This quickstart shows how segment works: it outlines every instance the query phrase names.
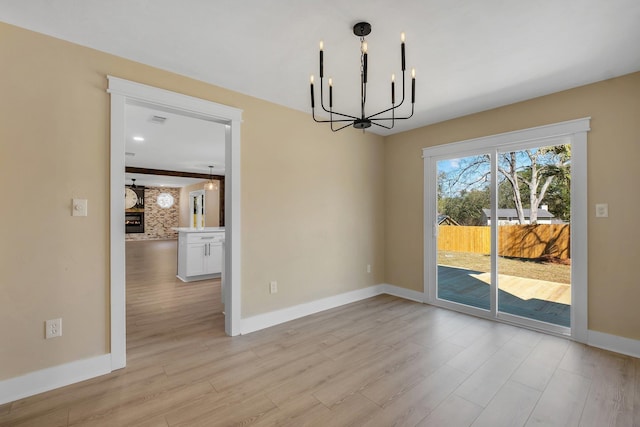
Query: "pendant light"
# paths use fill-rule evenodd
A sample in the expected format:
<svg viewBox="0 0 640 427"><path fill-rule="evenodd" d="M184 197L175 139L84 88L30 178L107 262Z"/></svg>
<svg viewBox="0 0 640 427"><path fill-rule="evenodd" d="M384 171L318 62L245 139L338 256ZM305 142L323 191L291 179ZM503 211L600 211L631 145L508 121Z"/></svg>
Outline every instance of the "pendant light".
<svg viewBox="0 0 640 427"><path fill-rule="evenodd" d="M209 179L204 185L204 189L210 191L217 189L217 183L214 181L212 173L214 166L207 166L210 168Z"/></svg>

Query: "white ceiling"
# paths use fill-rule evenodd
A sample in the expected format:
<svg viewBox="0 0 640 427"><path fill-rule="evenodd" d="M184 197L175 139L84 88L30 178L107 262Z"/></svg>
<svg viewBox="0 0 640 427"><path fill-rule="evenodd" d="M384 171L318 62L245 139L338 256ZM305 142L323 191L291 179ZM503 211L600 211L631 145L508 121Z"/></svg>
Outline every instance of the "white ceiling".
<svg viewBox="0 0 640 427"><path fill-rule="evenodd" d="M172 171L225 175L225 126L214 122L136 105L126 105L125 139L125 166ZM127 173L125 177L127 185L133 177L138 185L183 187L203 180L164 176L132 174ZM143 137L143 141L133 139Z"/></svg>
<svg viewBox="0 0 640 427"><path fill-rule="evenodd" d="M399 74L399 34L404 31L407 37L407 67L417 69L416 113L413 119L399 123L393 131L406 130L640 70L640 0L481 0L324 0L320 2L277 0L266 2L259 0L157 0L151 1L109 0L0 0L0 20L201 80L302 111L310 112L309 74L318 74L318 41L322 39L325 45L325 76L334 78L334 106L336 110L358 114L359 41L352 33L352 25L361 20L369 21L374 28L369 38L369 65L368 114L386 106L390 97L389 81L391 73Z"/></svg>

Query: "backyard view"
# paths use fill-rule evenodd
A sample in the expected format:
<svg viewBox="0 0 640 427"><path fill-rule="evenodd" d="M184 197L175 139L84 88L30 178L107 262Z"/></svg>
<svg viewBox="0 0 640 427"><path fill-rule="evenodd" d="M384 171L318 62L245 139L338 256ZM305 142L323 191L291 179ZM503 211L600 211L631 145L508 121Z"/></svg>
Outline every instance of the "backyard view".
<svg viewBox="0 0 640 427"><path fill-rule="evenodd" d="M532 260L520 259L500 258L499 261L501 274L539 280L554 282L566 285L570 285L570 265L568 261L548 259L544 260ZM488 255L470 253L441 251L439 254L438 262L442 265L463 267L470 270L477 270L482 271L487 262Z"/></svg>
<svg viewBox="0 0 640 427"><path fill-rule="evenodd" d="M491 293L497 291L497 311L552 324L569 327L571 302L570 229L570 145L560 145L500 153L496 157L496 193L497 209L491 207L491 158L490 154L438 161L438 256L437 294L440 299L486 310L490 309ZM491 248L491 224L497 224L497 247ZM497 253L497 262L493 264L490 256L493 250ZM496 283L492 283L492 270L496 270Z"/></svg>

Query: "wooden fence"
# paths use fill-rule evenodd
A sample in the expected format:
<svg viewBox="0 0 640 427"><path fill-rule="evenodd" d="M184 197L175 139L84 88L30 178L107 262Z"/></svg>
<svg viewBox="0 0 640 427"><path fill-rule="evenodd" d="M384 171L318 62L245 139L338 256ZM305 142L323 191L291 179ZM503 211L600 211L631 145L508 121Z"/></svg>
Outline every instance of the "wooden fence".
<svg viewBox="0 0 640 427"><path fill-rule="evenodd" d="M506 225L498 227L498 252L500 256L523 258L538 258L546 256L564 259L570 259L570 224L540 224L538 225ZM489 254L491 250L490 243L490 226L451 226L439 225L438 250L460 252L467 252Z"/></svg>

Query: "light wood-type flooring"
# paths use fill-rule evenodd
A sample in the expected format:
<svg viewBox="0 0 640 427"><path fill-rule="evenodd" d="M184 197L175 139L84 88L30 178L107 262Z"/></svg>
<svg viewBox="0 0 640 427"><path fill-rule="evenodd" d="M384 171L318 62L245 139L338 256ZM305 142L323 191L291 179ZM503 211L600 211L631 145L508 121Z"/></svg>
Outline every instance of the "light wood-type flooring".
<svg viewBox="0 0 640 427"><path fill-rule="evenodd" d="M390 296L379 296L320 313L248 335L230 338L224 335L218 280L184 284L175 279L175 242L127 242L128 367L108 375L0 406L0 425L5 426L313 426L489 426L493 427L544 426L640 426L640 360L582 345L564 339L477 318Z"/></svg>

